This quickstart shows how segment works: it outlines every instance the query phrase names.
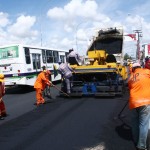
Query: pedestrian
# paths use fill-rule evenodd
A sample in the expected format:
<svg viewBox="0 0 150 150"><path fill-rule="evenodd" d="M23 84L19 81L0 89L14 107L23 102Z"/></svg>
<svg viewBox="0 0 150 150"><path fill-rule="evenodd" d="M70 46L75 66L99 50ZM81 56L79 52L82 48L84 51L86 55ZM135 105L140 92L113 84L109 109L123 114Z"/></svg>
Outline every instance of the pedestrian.
<svg viewBox="0 0 150 150"><path fill-rule="evenodd" d="M134 63L132 66L132 72L130 76L128 81L128 85L130 93L129 102L129 106L132 112L132 127L133 139L137 148L137 150L146 150L147 147L146 144L148 134L150 117L150 91L149 93L150 85L150 71L149 69L141 68L140 64L138 63Z"/></svg>
<svg viewBox="0 0 150 150"><path fill-rule="evenodd" d="M4 116L5 118L7 116L6 111L5 105L3 99L4 94L5 96L5 91L4 78L4 74L0 74L0 120L4 120Z"/></svg>
<svg viewBox="0 0 150 150"><path fill-rule="evenodd" d="M48 74L46 70L45 70L41 72L38 76L34 84L34 87L36 91L36 98L37 100L36 105L39 106L40 104L44 104L45 102L44 98L43 97L43 91L46 87L46 85L50 86L51 85L51 81L48 80L47 76Z"/></svg>
<svg viewBox="0 0 150 150"><path fill-rule="evenodd" d="M132 63L129 63L129 74L133 73L132 72Z"/></svg>
<svg viewBox="0 0 150 150"><path fill-rule="evenodd" d="M74 72L74 71L69 65L66 61L66 63L62 63L61 61L57 62L59 63L59 66L58 71L61 73L62 77L64 83L65 82L67 90L67 94L70 94L71 93L71 89L70 91L71 87L71 82L69 81L72 81L72 72Z"/></svg>
<svg viewBox="0 0 150 150"><path fill-rule="evenodd" d="M146 56L145 64L144 68L150 69L150 59L147 57Z"/></svg>
<svg viewBox="0 0 150 150"><path fill-rule="evenodd" d="M76 53L72 48L71 50L70 48L69 53L67 57L68 61L71 65L77 64L78 65L82 64L82 60L83 61L80 57L78 53Z"/></svg>
<svg viewBox="0 0 150 150"><path fill-rule="evenodd" d="M46 85L46 86L43 92L43 95L51 99L52 98L51 95L50 86ZM50 82L51 80L51 72L45 68L47 67L45 66L42 67L43 71L45 70L47 72L46 77Z"/></svg>
<svg viewBox="0 0 150 150"><path fill-rule="evenodd" d="M145 58L145 62L147 62L149 60L149 56L146 56Z"/></svg>

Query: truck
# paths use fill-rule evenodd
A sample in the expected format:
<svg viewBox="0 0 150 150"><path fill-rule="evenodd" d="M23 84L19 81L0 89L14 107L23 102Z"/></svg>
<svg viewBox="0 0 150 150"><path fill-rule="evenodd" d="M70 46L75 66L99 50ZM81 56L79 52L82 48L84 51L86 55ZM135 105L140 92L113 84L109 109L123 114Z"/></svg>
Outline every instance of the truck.
<svg viewBox="0 0 150 150"><path fill-rule="evenodd" d="M93 40L93 41L87 50L86 59L85 63L80 65L78 64L72 64L72 62L69 62L71 67L74 69L75 73L73 73L73 80L72 80L70 85L71 87L71 91L70 96L112 96L123 95L125 91L125 80L126 82L128 76L126 66L119 62L119 64L117 61L115 55L117 55L117 53L120 57L122 53L123 39L123 30L124 29L115 27L113 28L109 28L101 29L99 30L97 35ZM64 83L62 81L62 84L61 88L63 92L66 92L66 87ZM64 95L61 91L59 95Z"/></svg>

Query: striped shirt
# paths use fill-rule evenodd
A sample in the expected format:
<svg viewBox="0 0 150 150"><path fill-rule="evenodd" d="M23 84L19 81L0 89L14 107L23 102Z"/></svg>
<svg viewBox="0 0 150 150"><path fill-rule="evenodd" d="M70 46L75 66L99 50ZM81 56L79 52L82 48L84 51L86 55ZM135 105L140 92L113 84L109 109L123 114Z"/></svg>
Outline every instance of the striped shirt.
<svg viewBox="0 0 150 150"><path fill-rule="evenodd" d="M67 64L69 63L61 63L58 69L60 71L64 78L69 78L73 75L72 74L73 69Z"/></svg>

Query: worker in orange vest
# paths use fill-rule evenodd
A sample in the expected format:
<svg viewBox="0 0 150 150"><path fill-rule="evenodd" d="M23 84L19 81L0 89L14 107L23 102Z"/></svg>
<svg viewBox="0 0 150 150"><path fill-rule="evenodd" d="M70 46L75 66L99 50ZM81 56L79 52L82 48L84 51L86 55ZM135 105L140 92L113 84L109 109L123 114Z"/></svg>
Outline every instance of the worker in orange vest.
<svg viewBox="0 0 150 150"><path fill-rule="evenodd" d="M140 64L138 63L134 63L132 66L132 72L128 81L128 85L130 93L129 104L129 106L132 111L132 121L133 129L132 127L133 134L133 138L137 148L137 150L146 150L146 142L148 134L150 117L150 90L149 92L150 86L150 71L149 69L141 68Z"/></svg>
<svg viewBox="0 0 150 150"><path fill-rule="evenodd" d="M4 75L2 74L0 74L0 120L4 120L4 116L5 118L7 116L4 102L3 101L3 96L5 95L5 91L4 80Z"/></svg>
<svg viewBox="0 0 150 150"><path fill-rule="evenodd" d="M52 84L51 81L49 81L47 77L48 75L48 74L47 70L45 70L41 72L38 76L34 84L34 88L36 89L36 98L37 100L36 105L39 106L40 104L44 104L45 102L45 101L42 95L44 88L45 90L46 85L50 86Z"/></svg>

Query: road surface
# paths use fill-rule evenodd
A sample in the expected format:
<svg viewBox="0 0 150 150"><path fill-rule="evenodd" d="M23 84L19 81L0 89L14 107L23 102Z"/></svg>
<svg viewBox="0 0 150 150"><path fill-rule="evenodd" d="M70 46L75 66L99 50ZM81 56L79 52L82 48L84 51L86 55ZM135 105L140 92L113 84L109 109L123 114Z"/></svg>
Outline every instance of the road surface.
<svg viewBox="0 0 150 150"><path fill-rule="evenodd" d="M6 103L7 112L9 115L4 121L0 121L0 148L3 150L70 150L135 150L135 148L131 138L131 129L126 125L130 125L130 112L127 106L123 112L124 117L123 120L118 119L118 115L121 110L127 102L128 96L127 92L124 97L108 98L95 98L91 97L75 98L62 98L58 96L58 91L54 88L52 88L52 93L53 99L52 101L45 99L50 102L39 107L34 106L35 100L35 91L28 89L26 90L18 88L14 88L12 89L8 89L4 97L5 105Z"/></svg>

